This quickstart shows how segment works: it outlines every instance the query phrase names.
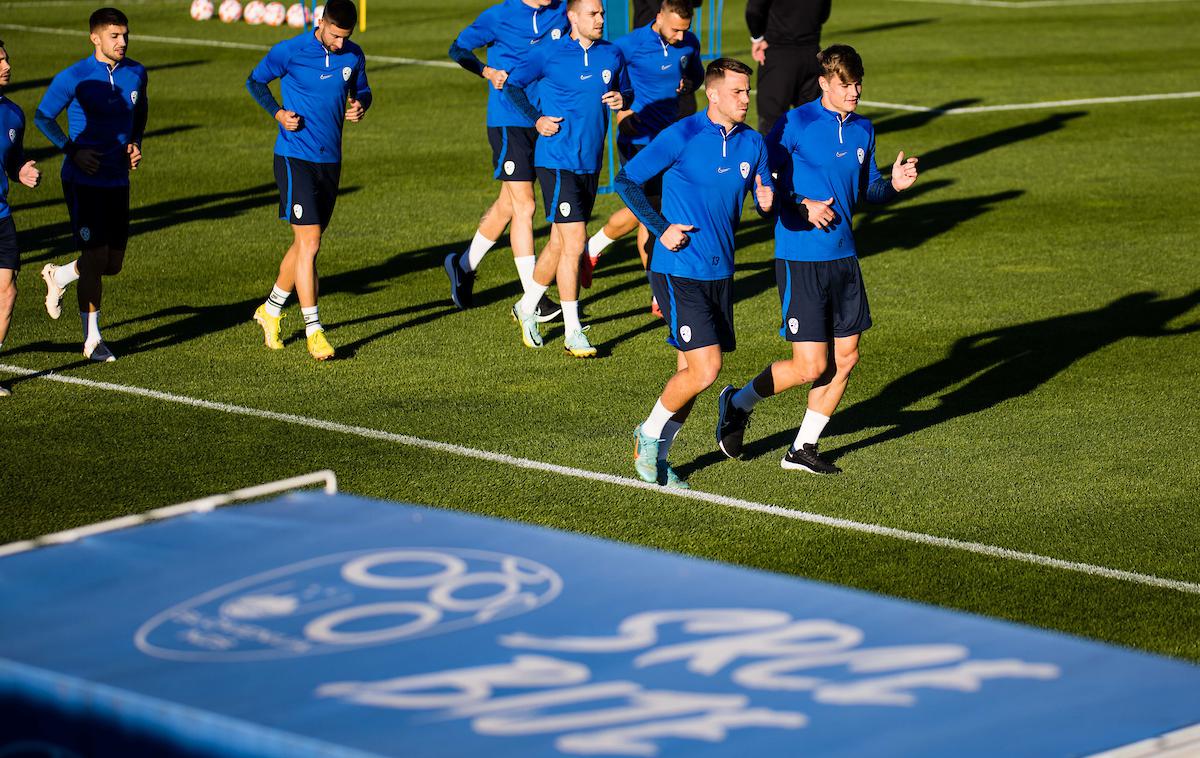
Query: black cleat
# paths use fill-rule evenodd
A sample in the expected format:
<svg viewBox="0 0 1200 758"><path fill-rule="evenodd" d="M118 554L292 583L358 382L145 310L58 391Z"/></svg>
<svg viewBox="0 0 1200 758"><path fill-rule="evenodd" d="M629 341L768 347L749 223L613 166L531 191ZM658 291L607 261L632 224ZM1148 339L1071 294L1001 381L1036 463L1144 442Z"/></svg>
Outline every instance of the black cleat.
<svg viewBox="0 0 1200 758"><path fill-rule="evenodd" d="M727 385L721 392L718 398L718 421L716 431L716 438L719 449L730 458L739 458L742 452L743 439L745 431L749 424L750 413L742 410L733 403L733 396L739 390L732 385Z"/></svg>
<svg viewBox="0 0 1200 758"><path fill-rule="evenodd" d="M809 473L820 474L837 474L843 472L840 468L828 462L819 456L817 444L804 443L799 450L790 449L781 461L781 467L785 469L805 471Z"/></svg>
<svg viewBox="0 0 1200 758"><path fill-rule="evenodd" d="M543 295L535 309L534 313L537 323L545 323L553 320L559 317L562 312L561 306L550 299L547 295Z"/></svg>
<svg viewBox="0 0 1200 758"><path fill-rule="evenodd" d="M452 300L457 308L464 310L473 306L473 286L475 278L475 271L463 271L459 264L464 253L449 253L444 260L444 268L450 281Z"/></svg>

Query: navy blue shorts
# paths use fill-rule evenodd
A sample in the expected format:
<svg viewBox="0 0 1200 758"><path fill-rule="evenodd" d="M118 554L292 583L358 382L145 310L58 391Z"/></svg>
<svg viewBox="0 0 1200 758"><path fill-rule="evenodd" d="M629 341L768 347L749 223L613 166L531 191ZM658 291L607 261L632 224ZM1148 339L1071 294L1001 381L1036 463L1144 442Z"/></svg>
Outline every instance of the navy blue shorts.
<svg viewBox="0 0 1200 758"><path fill-rule="evenodd" d="M531 182L535 179L534 154L538 133L534 127L513 127L488 127L488 137L493 153L494 178L503 181L512 181Z"/></svg>
<svg viewBox="0 0 1200 758"><path fill-rule="evenodd" d="M75 243L80 250L106 247L116 250L123 250L127 247L129 228L129 186L100 187L83 184L63 179L62 185Z"/></svg>
<svg viewBox="0 0 1200 758"><path fill-rule="evenodd" d="M620 164L622 168L642 150L647 146L629 143L625 143L618 141L617 146L620 159ZM643 189L646 195L650 198L660 198L662 193L662 174L658 174L643 185Z"/></svg>
<svg viewBox="0 0 1200 758"><path fill-rule="evenodd" d="M15 226L12 216L10 215L0 220L0 269L10 269L15 272L20 270L20 259Z"/></svg>
<svg viewBox="0 0 1200 758"><path fill-rule="evenodd" d="M550 223L585 222L590 220L598 189L598 173L581 174L562 169L552 169L537 166L536 171L543 195L547 214L546 221Z"/></svg>
<svg viewBox="0 0 1200 758"><path fill-rule="evenodd" d="M836 260L811 262L775 259L776 273L782 313L780 335L790 342L828 342L835 338L846 337L865 332L872 324L866 293L857 256L852 256Z"/></svg>
<svg viewBox="0 0 1200 758"><path fill-rule="evenodd" d="M340 179L341 163L316 163L276 154L274 158L274 172L280 195L279 218L295 225L319 225L323 231L330 222L335 207Z"/></svg>
<svg viewBox="0 0 1200 758"><path fill-rule="evenodd" d="M722 352L733 352L736 348L733 320L732 278L708 281L685 278L651 271L648 275L652 290L671 332L667 343L684 352L718 344Z"/></svg>

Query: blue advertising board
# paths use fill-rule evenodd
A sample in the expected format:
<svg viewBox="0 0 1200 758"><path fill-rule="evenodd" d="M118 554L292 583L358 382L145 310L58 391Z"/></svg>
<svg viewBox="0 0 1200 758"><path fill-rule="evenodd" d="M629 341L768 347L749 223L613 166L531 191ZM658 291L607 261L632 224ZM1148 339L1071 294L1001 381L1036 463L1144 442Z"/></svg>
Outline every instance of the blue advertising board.
<svg viewBox="0 0 1200 758"><path fill-rule="evenodd" d="M189 515L0 558L0 755L164 755L277 756L574 755L1087 756L1200 724L1200 666L1075 638L790 577L764 573L511 522L353 497L299 494L264 503Z"/></svg>

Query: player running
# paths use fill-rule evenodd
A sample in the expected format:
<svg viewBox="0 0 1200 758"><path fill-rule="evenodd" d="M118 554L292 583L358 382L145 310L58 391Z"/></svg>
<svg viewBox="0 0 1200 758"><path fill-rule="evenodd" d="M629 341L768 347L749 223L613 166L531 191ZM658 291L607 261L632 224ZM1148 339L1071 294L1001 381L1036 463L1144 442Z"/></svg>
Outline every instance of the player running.
<svg viewBox="0 0 1200 758"><path fill-rule="evenodd" d="M127 57L129 25L126 15L116 8L101 8L90 15L89 26L94 53L55 75L35 114L35 126L68 157L62 162L61 179L74 239L81 253L77 260L64 266L45 265L41 273L47 288L45 308L53 320L61 316L61 301L67 286L78 279L77 298L83 330L83 354L94 361L109 362L117 359L102 339L99 325L103 277L115 276L121 271L128 243L130 195L129 172L138 168L142 159L141 144L148 118L147 75L143 65ZM69 137L56 120L65 109L68 115Z"/></svg>
<svg viewBox="0 0 1200 758"><path fill-rule="evenodd" d="M632 108L618 113L618 148L623 166L664 129L680 118L680 95L690 94L702 86L704 77L698 38L689 31L693 20L692 0L663 0L659 11L652 23L633 30L616 41L626 60L626 73L635 98ZM592 272L603 251L616 240L637 227L637 246L644 269L647 265L649 234L627 207L612 214L603 228L588 240L588 256L581 260L580 282L584 288L591 287ZM657 208L661 192L660 182L655 178L648 183L644 191Z"/></svg>
<svg viewBox="0 0 1200 758"><path fill-rule="evenodd" d="M315 29L276 44L252 71L245 85L257 103L280 124L274 152L274 171L280 194L280 219L289 220L294 240L282 259L277 279L266 301L256 309L253 318L262 326L266 347L275 350L284 348L280 337L283 306L295 288L304 320L308 352L317 360L326 360L336 354L325 335L318 313L318 283L316 263L322 236L331 219L337 197L341 171L341 142L343 121L361 122L372 101L363 50L349 39L359 18L352 0L329 0ZM267 84L279 78L284 106L278 105Z"/></svg>
<svg viewBox="0 0 1200 758"><path fill-rule="evenodd" d="M650 265L650 283L670 330L668 341L677 351L677 368L647 419L635 431L635 470L642 480L677 488L688 487L666 462L670 448L698 395L714 383L722 366L722 354L736 349L733 318L734 239L747 193L754 189L757 208L764 214L771 210L774 194L765 145L760 134L744 124L748 112L751 68L736 60L723 57L708 64L704 82L709 108L667 128L623 168L615 181L623 200L657 239ZM642 187L654 177L662 174L662 214L654 209Z"/></svg>
<svg viewBox="0 0 1200 758"><path fill-rule="evenodd" d="M836 474L842 470L819 456L817 441L845 392L850 373L858 361L859 337L872 323L852 232L852 209L861 196L871 203L885 203L917 180L917 158L905 159L902 150L894 163L890 180L881 176L875 161L875 134L870 121L855 114L861 92L864 69L861 57L848 45L832 45L819 54L821 97L791 111L778 121L767 139L772 171L777 172L779 189L789 201L780 203L775 239L776 273L782 308L780 335L792 344L791 359L774 362L740 390L729 384L718 397L719 416L716 434L719 447L731 459L740 456L748 416L759 401L799 385L811 383L806 412L794 442L780 463L783 468L819 474Z"/></svg>
<svg viewBox="0 0 1200 758"><path fill-rule="evenodd" d="M23 148L23 140L26 123L22 109L2 95L11 78L11 64L4 42L0 39L0 167L3 171L0 175L0 350L8 333L17 293L17 275L21 266L15 227L8 201L9 181L19 182L30 188L38 187L41 175L33 160L26 160ZM0 398L12 395L8 388L0 387Z"/></svg>
<svg viewBox="0 0 1200 758"><path fill-rule="evenodd" d="M488 80L487 132L493 153L493 177L501 182L499 197L485 213L467 251L446 255L444 266L450 282L452 300L459 309L472 307L475 273L483 258L511 222L510 238L515 264L524 291L528 291L533 284L533 272L535 267L533 221L536 205L534 194L534 148L538 135L532 121L512 105L501 93L510 71L542 42L557 40L569 29L562 0L506 0L486 10L456 38L449 51L450 57L466 70ZM562 311L544 294L535 313L539 322L549 321ZM487 64L482 63L472 51L487 47Z"/></svg>
<svg viewBox="0 0 1200 758"><path fill-rule="evenodd" d="M586 245L586 228L596 197L603 150L609 123L609 110L620 111L633 94L619 91L625 59L617 46L602 39L605 14L600 0L567 0L567 14L571 27L570 34L544 43L511 72L503 91L517 109L533 121L540 136L535 149L535 169L542 189L548 220L552 225L550 240L536 264L533 285L513 307L513 315L520 325L524 345L536 349L543 345L534 308L551 283L557 280L565 330L565 350L574 357L591 358L598 353L587 338L578 314L578 281L580 261ZM539 108L532 105L524 88L538 83Z"/></svg>

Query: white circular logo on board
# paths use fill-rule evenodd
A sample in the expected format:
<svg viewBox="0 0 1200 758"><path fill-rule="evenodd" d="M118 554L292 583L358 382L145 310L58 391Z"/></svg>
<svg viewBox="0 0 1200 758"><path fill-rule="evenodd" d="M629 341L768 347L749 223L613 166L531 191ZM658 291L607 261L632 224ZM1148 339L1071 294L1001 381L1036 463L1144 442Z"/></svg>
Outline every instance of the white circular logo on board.
<svg viewBox="0 0 1200 758"><path fill-rule="evenodd" d="M82 240L86 242L90 240L91 234L89 227L86 226L81 228L79 233Z"/></svg>
<svg viewBox="0 0 1200 758"><path fill-rule="evenodd" d="M515 161L509 160L504 162L503 167L505 174L510 176L514 173L515 169Z"/></svg>
<svg viewBox="0 0 1200 758"><path fill-rule="evenodd" d="M571 207L570 203L566 202L562 202L559 206L559 210L560 214L564 217L569 216L571 211Z"/></svg>
<svg viewBox="0 0 1200 758"><path fill-rule="evenodd" d="M138 91L134 89L130 94L131 103L136 105L138 97Z"/></svg>
<svg viewBox="0 0 1200 758"><path fill-rule="evenodd" d="M609 84L611 80L612 75L610 69L604 69L602 72L602 80L605 84Z"/></svg>
<svg viewBox="0 0 1200 758"><path fill-rule="evenodd" d="M348 81L351 75L352 71L351 67L344 67L342 70L343 81Z"/></svg>
<svg viewBox="0 0 1200 758"><path fill-rule="evenodd" d="M559 29L552 30L550 35L553 40L558 40L561 36L561 30Z"/></svg>
<svg viewBox="0 0 1200 758"><path fill-rule="evenodd" d="M294 214L297 219L301 219L303 215L303 207L299 204L294 204L292 209Z"/></svg>
<svg viewBox="0 0 1200 758"><path fill-rule="evenodd" d="M860 165L864 162L865 156L865 150L861 147L857 149L857 158Z"/></svg>
<svg viewBox="0 0 1200 758"><path fill-rule="evenodd" d="M685 343L690 342L692 335L692 331L688 325L683 325L685 326L680 327L679 332L680 336Z"/></svg>
<svg viewBox="0 0 1200 758"><path fill-rule="evenodd" d="M788 321L788 327L791 333L794 334L798 333L799 326L798 319L794 318L790 318Z"/></svg>
<svg viewBox="0 0 1200 758"><path fill-rule="evenodd" d="M750 171L750 164L747 162L742 162L740 165L740 171L741 175L744 179L748 178Z"/></svg>

